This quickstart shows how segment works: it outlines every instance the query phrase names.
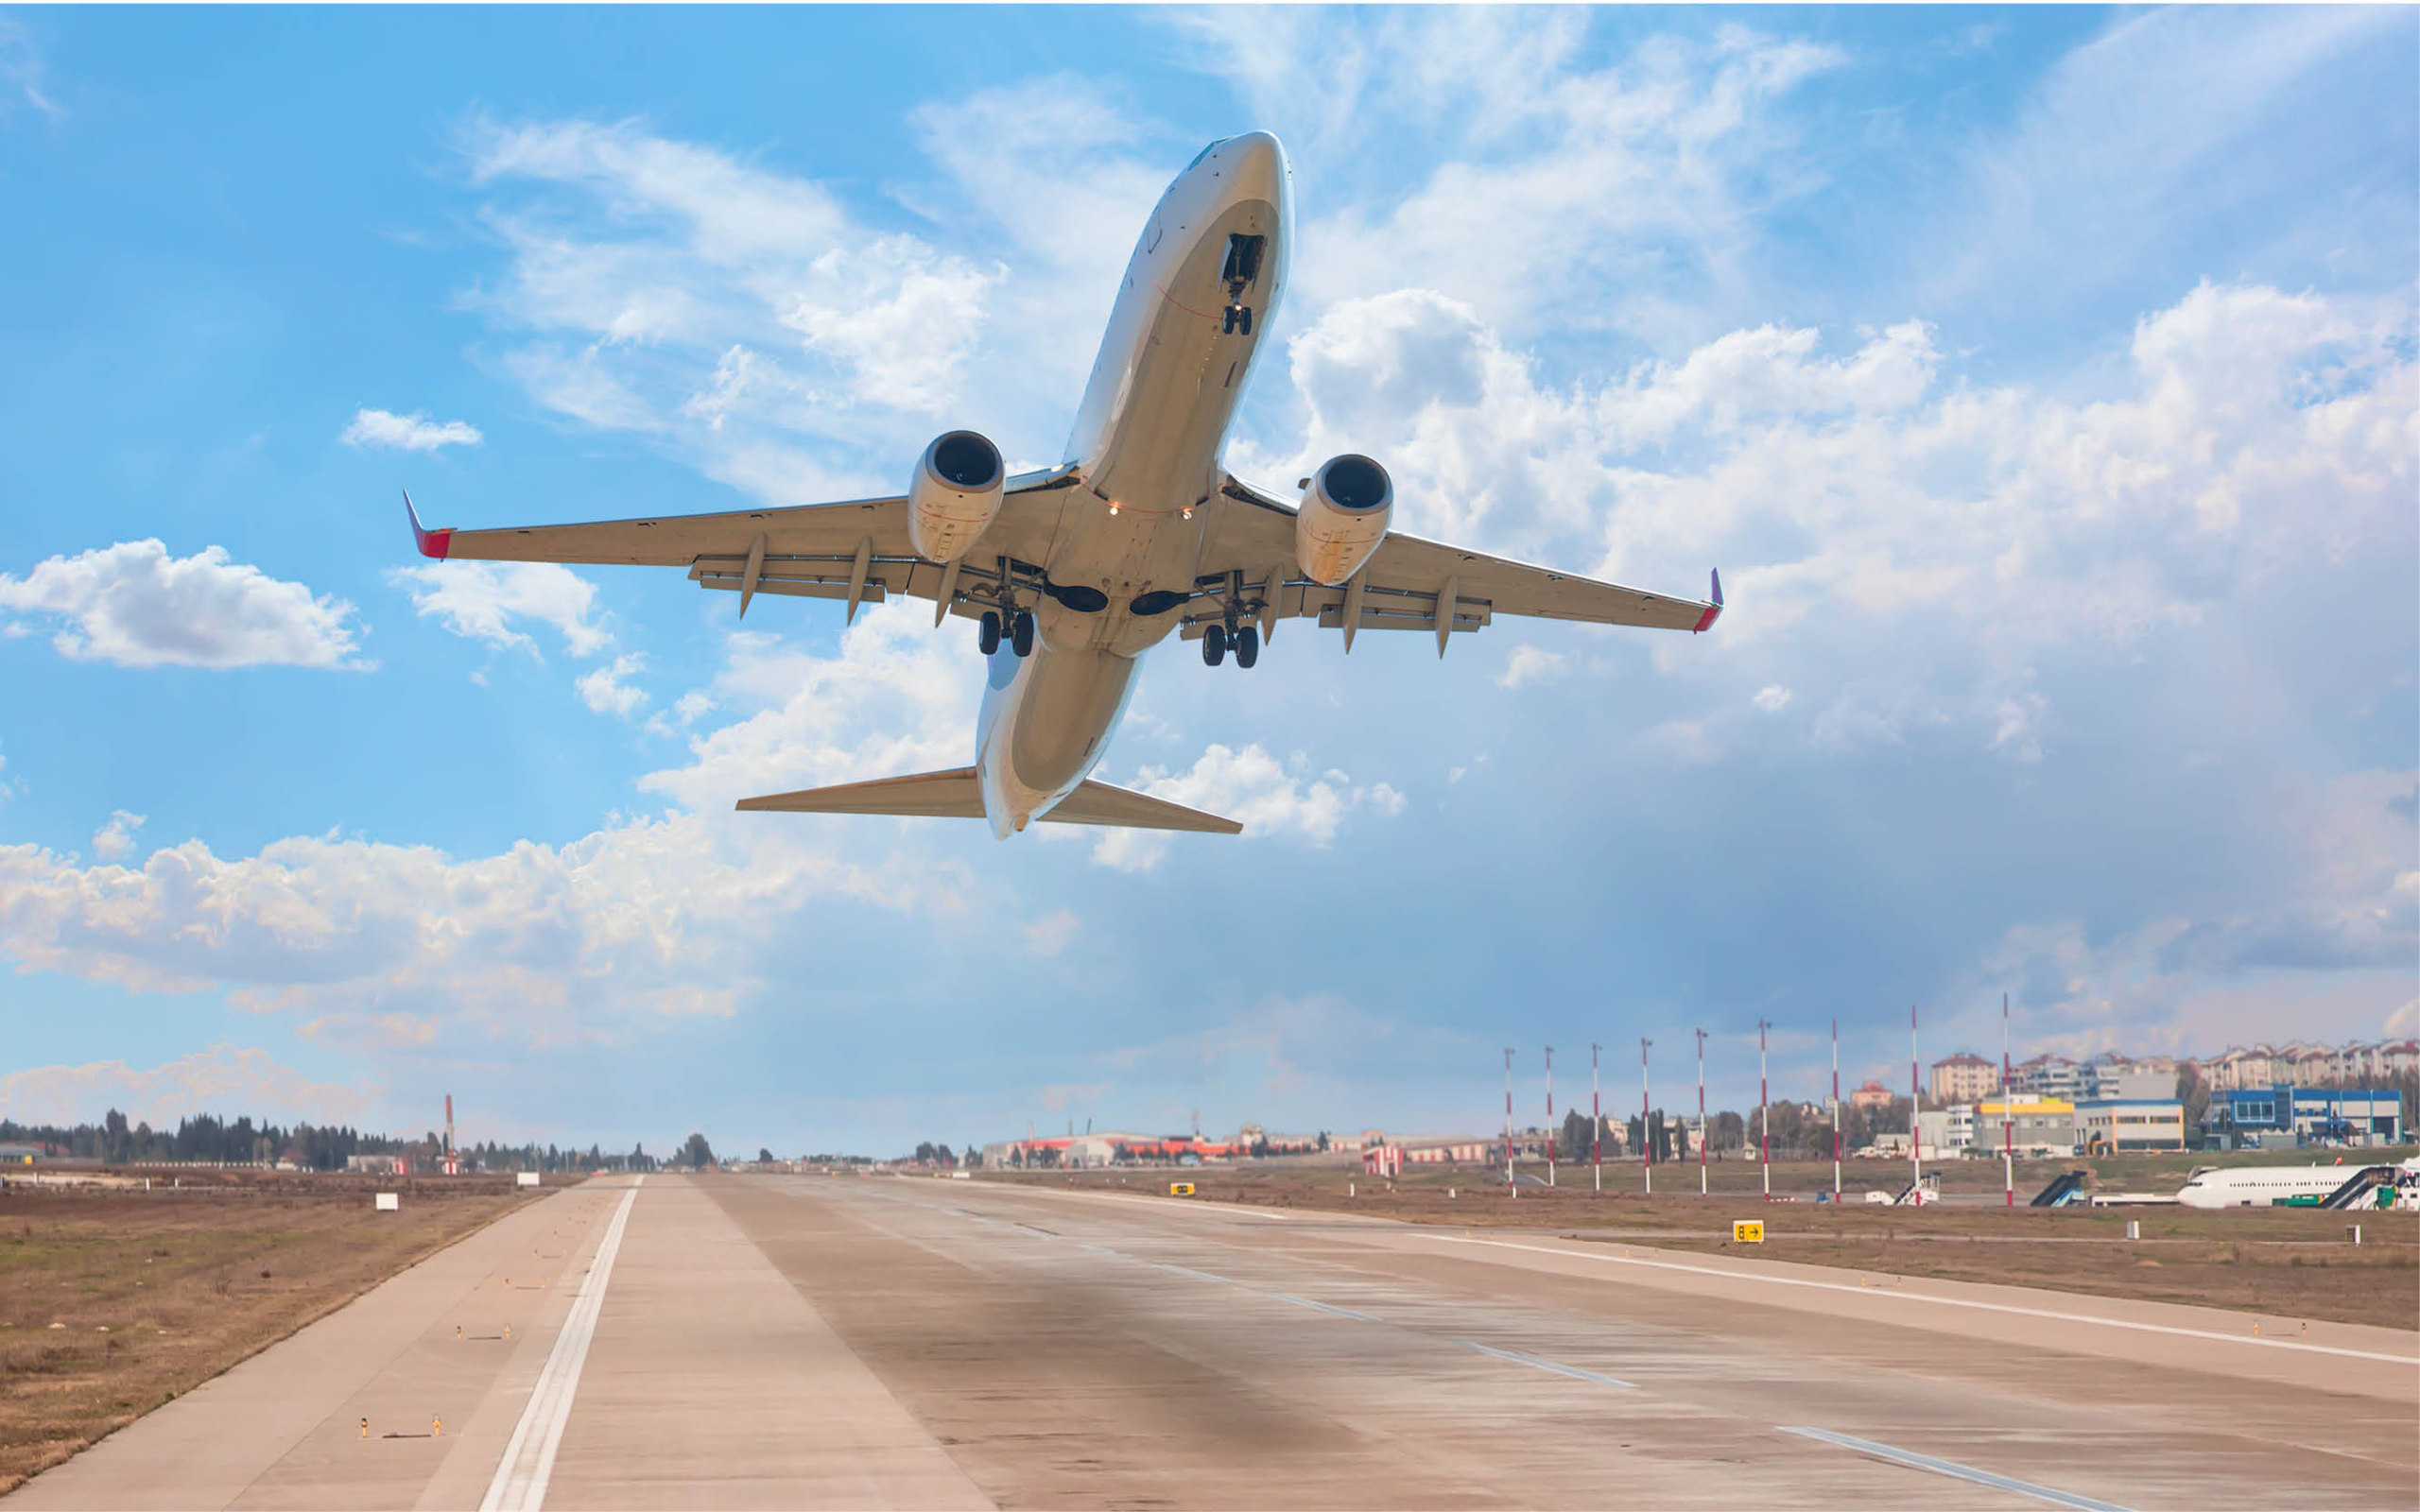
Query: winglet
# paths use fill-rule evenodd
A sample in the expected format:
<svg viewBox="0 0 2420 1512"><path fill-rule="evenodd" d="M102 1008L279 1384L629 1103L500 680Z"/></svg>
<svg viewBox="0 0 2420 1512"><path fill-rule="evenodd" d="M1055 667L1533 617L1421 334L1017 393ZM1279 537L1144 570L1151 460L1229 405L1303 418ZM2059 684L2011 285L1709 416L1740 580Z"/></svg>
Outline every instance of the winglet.
<svg viewBox="0 0 2420 1512"><path fill-rule="evenodd" d="M1711 602L1693 627L1693 633L1702 632L1710 627L1720 616L1723 607L1723 598L1718 568L1711 575Z"/></svg>
<svg viewBox="0 0 2420 1512"><path fill-rule="evenodd" d="M406 490L404 495L408 519L417 549L425 557L437 559L446 559L450 549L451 527L429 530L423 527Z"/></svg>

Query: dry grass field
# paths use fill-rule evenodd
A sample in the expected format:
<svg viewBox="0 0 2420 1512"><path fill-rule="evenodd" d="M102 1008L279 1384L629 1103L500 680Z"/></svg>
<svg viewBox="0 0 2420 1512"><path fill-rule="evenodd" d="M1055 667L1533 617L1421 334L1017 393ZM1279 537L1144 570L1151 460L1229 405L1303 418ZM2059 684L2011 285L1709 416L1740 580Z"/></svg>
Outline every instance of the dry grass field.
<svg viewBox="0 0 2420 1512"><path fill-rule="evenodd" d="M155 1173L152 1190L10 1188L0 1192L0 1493L319 1317L539 1193L514 1187L510 1176L414 1178L182 1171ZM372 1194L384 1189L403 1194L401 1212L374 1213Z"/></svg>
<svg viewBox="0 0 2420 1512"><path fill-rule="evenodd" d="M1524 1229L1684 1250L1730 1252L1729 1225L1737 1217L1764 1220L1769 1242L1740 1253L1888 1274L2042 1287L2093 1295L2253 1311L2280 1315L2420 1330L2420 1216L2279 1208L2206 1211L2172 1207L2031 1209L2023 1204L2060 1170L2095 1165L2082 1160L2019 1166L2015 1210L1986 1202L1949 1202L1925 1209L1862 1204L1864 1189L1904 1185L1903 1165L1879 1181L1873 1162L1852 1162L1845 1176L1846 1205L1812 1201L1831 1185L1830 1162L1774 1166L1775 1191L1803 1200L1765 1203L1754 1166L1745 1162L1709 1169L1711 1196L1699 1195L1697 1167L1658 1169L1654 1196L1642 1195L1639 1167L1605 1168L1606 1191L1592 1192L1588 1168L1563 1167L1553 1190L1525 1185L1509 1198L1499 1172L1424 1170L1392 1183L1372 1181L1354 1169L1289 1164L1160 1172L987 1174L987 1178L1164 1194L1171 1178L1195 1182L1196 1199L1340 1211L1419 1223ZM2212 1163L2207 1157L2107 1162L2102 1191L2173 1190L2192 1163ZM1947 1193L1998 1194L2004 1180L1996 1162L1966 1161L1950 1166ZM2362 1244L2350 1243L2347 1227L2361 1224ZM2128 1221L2140 1223L2140 1240L2125 1238Z"/></svg>

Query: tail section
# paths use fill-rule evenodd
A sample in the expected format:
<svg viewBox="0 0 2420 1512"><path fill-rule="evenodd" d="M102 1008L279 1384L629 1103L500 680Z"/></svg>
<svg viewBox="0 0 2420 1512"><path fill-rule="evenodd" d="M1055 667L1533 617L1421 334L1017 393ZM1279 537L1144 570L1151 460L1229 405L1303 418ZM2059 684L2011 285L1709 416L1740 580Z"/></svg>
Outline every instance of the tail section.
<svg viewBox="0 0 2420 1512"><path fill-rule="evenodd" d="M954 769L750 798L737 801L737 810L755 812L798 812L972 818L985 817L980 781L974 767ZM1047 822L1237 834L1243 826L1236 821L1101 782L1087 781L1038 818Z"/></svg>

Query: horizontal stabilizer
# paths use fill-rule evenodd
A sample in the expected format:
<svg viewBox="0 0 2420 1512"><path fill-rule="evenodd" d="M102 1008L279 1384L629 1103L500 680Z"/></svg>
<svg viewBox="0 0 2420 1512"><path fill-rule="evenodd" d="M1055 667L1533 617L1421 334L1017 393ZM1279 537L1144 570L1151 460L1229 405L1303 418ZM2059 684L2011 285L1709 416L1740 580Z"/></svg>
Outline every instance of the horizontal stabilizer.
<svg viewBox="0 0 2420 1512"><path fill-rule="evenodd" d="M967 767L743 799L736 805L737 810L977 818L985 816L977 773ZM1040 819L1046 822L1239 834L1240 822L1098 782L1086 781Z"/></svg>
<svg viewBox="0 0 2420 1512"><path fill-rule="evenodd" d="M977 776L974 767L960 768L743 799L736 803L737 810L857 814L976 818L985 816Z"/></svg>
<svg viewBox="0 0 2420 1512"><path fill-rule="evenodd" d="M1236 821L1098 782L1086 781L1041 818L1046 822L1069 823L1235 834L1241 833L1242 825Z"/></svg>
<svg viewBox="0 0 2420 1512"><path fill-rule="evenodd" d="M757 813L889 813L938 820L981 820L982 783L972 767L955 767L947 772L917 772L914 777L884 777L873 782L847 782L823 789L800 789L794 794L766 794L760 799L739 799L740 808ZM1203 834L1242 834L1245 825L1201 810L1098 782L1087 782L1040 818L1047 825L1111 825L1121 830L1196 830Z"/></svg>

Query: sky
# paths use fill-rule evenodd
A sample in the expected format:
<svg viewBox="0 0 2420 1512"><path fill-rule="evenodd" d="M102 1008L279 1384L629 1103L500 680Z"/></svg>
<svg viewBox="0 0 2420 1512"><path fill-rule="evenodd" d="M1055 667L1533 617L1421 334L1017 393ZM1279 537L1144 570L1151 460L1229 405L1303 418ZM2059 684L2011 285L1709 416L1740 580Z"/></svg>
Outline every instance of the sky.
<svg viewBox="0 0 2420 1512"><path fill-rule="evenodd" d="M1654 1102L1691 1104L1699 1028L1715 1106L1753 1102L1763 1020L1776 1096L1822 1094L1837 1020L1842 1077L1906 1082L1911 1005L1925 1057L1997 1049L2005 992L2018 1051L2207 1053L2252 1039L2368 1039L2420 1029L2420 16L2410 9L0 9L0 1117L220 1112L417 1130L454 1094L462 1138L887 1152L1058 1127L1488 1130L1510 1046L1524 1121L1544 1115L1544 1046L1570 1107L1601 1043L1609 1107ZM1277 488L1348 449L1391 468L1401 529L1687 596L1719 566L1730 607L1703 637L1506 619L1438 654L1430 638L1283 628L1250 674L1163 645L1098 776L1244 819L1241 838L731 812L739 796L966 764L982 674L972 627L920 608L760 600L748 623L674 571L424 562L409 550L400 491L433 524L484 527L887 494L935 434L980 429L1018 466L1057 462L1120 271L1150 202L1206 140L1273 129L1296 170L1294 275L1227 450L1235 472Z"/></svg>

